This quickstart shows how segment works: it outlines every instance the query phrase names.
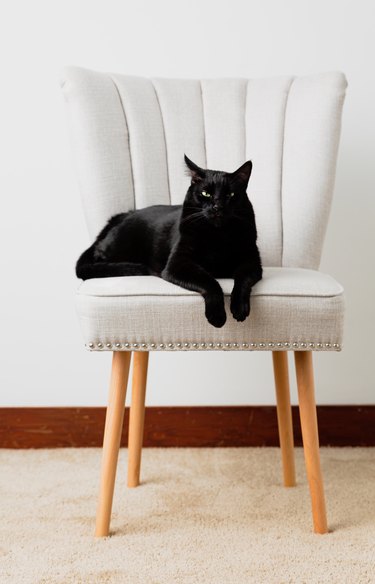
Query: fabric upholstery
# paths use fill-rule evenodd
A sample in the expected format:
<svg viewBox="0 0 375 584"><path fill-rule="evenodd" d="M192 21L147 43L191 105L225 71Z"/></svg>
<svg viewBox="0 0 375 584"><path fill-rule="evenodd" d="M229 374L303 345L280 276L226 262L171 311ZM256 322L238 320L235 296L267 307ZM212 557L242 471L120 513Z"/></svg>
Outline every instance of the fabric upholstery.
<svg viewBox="0 0 375 584"><path fill-rule="evenodd" d="M237 348L262 349L266 348L337 349L341 348L344 306L342 288L331 278L316 271L319 265L332 198L346 80L342 73L329 73L304 77L285 76L266 79L223 79L189 80L151 79L103 73L70 67L63 72L62 85L68 108L71 139L88 228L93 239L112 214L154 204L182 203L189 184L183 161L184 153L203 167L232 171L250 158L254 164L248 192L256 214L259 247L265 272L264 279L254 288L251 317L244 323L234 322L229 311L229 296L233 281L221 281L226 295L228 321L222 329L215 329L205 320L203 300L200 296L153 277L111 278L84 282L78 291L77 305L86 344L92 349L158 349Z"/></svg>
<svg viewBox="0 0 375 584"><path fill-rule="evenodd" d="M336 160L339 140L339 132L341 120L341 110L344 96L345 80L341 74L328 74L295 79L290 89L285 120L282 183L283 250L282 265L288 267L318 267L328 220L334 184Z"/></svg>
<svg viewBox="0 0 375 584"><path fill-rule="evenodd" d="M293 342L301 349L341 349L344 303L342 287L330 276L312 270L289 268L265 268L264 277L253 289L250 317L244 323L237 323L230 314L229 303L233 283L232 279L219 280L225 295L227 322L221 329L210 326L204 315L204 301L200 295L152 276L119 277L88 280L81 284L77 296L77 308L86 345L93 349L117 349L132 349L135 342L136 348L155 349L211 349L225 348L270 349L273 344L275 349L293 348Z"/></svg>

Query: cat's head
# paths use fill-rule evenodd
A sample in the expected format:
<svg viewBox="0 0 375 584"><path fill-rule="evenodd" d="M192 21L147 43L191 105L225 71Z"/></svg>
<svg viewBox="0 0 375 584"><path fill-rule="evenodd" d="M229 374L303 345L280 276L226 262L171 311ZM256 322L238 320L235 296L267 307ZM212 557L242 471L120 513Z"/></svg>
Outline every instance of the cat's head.
<svg viewBox="0 0 375 584"><path fill-rule="evenodd" d="M204 219L216 226L221 226L232 216L238 215L245 204L249 204L246 191L252 168L252 162L248 161L231 173L220 171L205 169L198 166L185 155L184 157L188 172L191 179L191 184L186 195L184 207L188 210L191 209L191 214L195 212L200 214Z"/></svg>

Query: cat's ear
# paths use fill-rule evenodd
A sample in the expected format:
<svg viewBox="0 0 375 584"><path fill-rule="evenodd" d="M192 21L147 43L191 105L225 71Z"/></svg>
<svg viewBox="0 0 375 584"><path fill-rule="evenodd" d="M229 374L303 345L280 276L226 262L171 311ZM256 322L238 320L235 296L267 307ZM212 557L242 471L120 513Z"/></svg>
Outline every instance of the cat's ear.
<svg viewBox="0 0 375 584"><path fill-rule="evenodd" d="M237 170L230 174L230 178L232 183L242 187L246 189L249 181L252 169L252 161L248 161L241 165Z"/></svg>
<svg viewBox="0 0 375 584"><path fill-rule="evenodd" d="M185 162L188 170L188 174L191 178L192 179L192 183L196 183L200 181L204 178L205 174L205 170L201 168L191 161L185 154L184 157Z"/></svg>

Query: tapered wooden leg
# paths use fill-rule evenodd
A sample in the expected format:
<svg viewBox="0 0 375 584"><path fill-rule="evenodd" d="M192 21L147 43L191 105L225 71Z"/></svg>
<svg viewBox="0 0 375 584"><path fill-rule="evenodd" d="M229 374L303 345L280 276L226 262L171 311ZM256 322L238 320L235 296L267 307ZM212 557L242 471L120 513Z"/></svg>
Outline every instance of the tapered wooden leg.
<svg viewBox="0 0 375 584"><path fill-rule="evenodd" d="M126 392L131 354L129 351L114 351L113 355L111 379L110 385L109 400L106 416L103 447L100 489L96 521L96 528L95 535L98 537L108 536L109 530L111 513L118 456L122 431Z"/></svg>
<svg viewBox="0 0 375 584"><path fill-rule="evenodd" d="M314 388L313 364L311 351L295 351L295 360L298 390L300 415L305 459L307 476L309 484L311 499L314 530L316 533L323 534L328 533L323 483L320 463L318 430Z"/></svg>
<svg viewBox="0 0 375 584"><path fill-rule="evenodd" d="M292 417L290 399L288 364L288 356L286 351L272 351L277 404L277 411L279 438L282 458L284 486L289 487L295 486L296 482L295 475L294 446Z"/></svg>
<svg viewBox="0 0 375 584"><path fill-rule="evenodd" d="M141 455L143 438L146 388L149 352L135 352L133 358L132 400L131 405L129 423L128 454L128 487L138 487L140 480L140 475Z"/></svg>

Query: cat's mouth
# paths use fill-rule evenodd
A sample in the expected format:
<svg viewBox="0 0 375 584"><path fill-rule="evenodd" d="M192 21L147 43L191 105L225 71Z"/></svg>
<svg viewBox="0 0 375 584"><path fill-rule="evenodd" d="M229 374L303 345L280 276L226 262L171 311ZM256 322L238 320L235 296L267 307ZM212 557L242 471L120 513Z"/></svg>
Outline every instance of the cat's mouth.
<svg viewBox="0 0 375 584"><path fill-rule="evenodd" d="M223 223L223 216L219 215L215 215L211 217L211 221L216 227L220 227Z"/></svg>

